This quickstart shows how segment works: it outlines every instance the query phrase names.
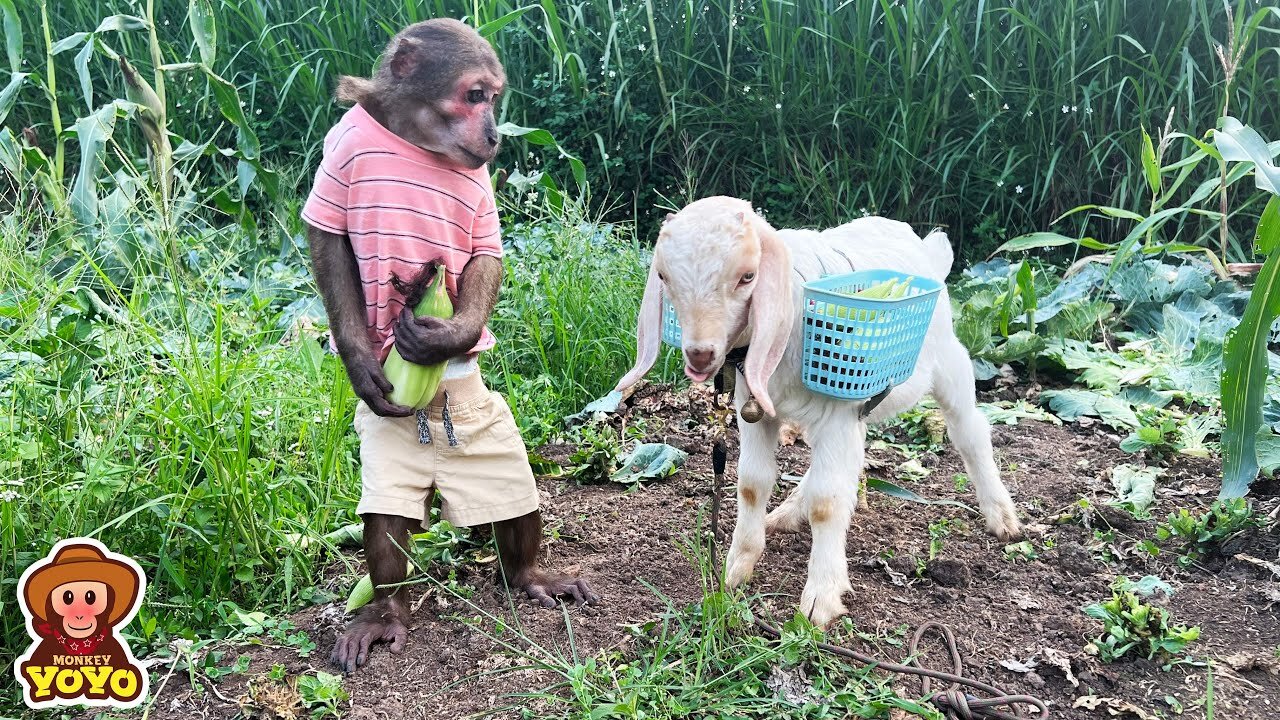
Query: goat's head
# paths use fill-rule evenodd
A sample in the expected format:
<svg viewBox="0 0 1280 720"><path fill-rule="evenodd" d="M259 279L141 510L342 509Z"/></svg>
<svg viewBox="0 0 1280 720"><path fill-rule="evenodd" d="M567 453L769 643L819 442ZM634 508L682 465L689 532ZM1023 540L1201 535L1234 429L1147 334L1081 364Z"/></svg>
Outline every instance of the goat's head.
<svg viewBox="0 0 1280 720"><path fill-rule="evenodd" d="M755 214L748 202L726 197L710 197L695 202L665 219L656 245L638 321L637 365L617 384L619 389L631 386L651 368L657 357L661 340L662 295L673 305L681 325L686 376L698 383L707 380L723 365L727 353L750 325L750 346L744 368L747 385L767 415L775 412L767 387L770 377L780 361L790 335L795 312L791 302L791 256L771 226Z"/></svg>

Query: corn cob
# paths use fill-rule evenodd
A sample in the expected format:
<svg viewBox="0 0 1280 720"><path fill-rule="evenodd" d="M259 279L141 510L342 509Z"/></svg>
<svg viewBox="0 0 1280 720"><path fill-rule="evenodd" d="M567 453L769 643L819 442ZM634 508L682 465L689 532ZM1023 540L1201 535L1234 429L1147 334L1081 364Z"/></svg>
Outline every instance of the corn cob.
<svg viewBox="0 0 1280 720"><path fill-rule="evenodd" d="M393 387L387 398L393 403L415 409L425 408L433 400L438 389L446 367L446 361L428 367L409 362L402 358L397 349L393 346L384 364L384 374ZM432 316L447 319L453 317L453 306L447 292L444 268L436 267L434 276L426 286L423 296L414 309L414 317Z"/></svg>

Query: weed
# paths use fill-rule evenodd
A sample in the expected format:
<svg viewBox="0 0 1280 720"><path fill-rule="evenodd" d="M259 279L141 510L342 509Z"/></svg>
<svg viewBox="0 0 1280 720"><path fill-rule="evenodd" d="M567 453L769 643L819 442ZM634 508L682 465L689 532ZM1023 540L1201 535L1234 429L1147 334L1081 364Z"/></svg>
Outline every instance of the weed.
<svg viewBox="0 0 1280 720"><path fill-rule="evenodd" d="M1243 498L1215 501L1207 511L1196 517L1184 508L1170 514L1166 522L1157 526L1157 537L1162 543L1174 539L1181 541L1183 554L1179 559L1180 564L1187 565L1215 551L1225 539L1242 530L1259 524L1253 516L1252 506Z"/></svg>
<svg viewBox="0 0 1280 720"><path fill-rule="evenodd" d="M957 493L964 493L969 489L971 482L968 476L963 473L957 473L953 475L953 486Z"/></svg>
<svg viewBox="0 0 1280 720"><path fill-rule="evenodd" d="M1031 542L1025 540L1021 542L1005 545L1003 551L1004 558L1008 561L1031 561L1039 558L1039 552Z"/></svg>
<svg viewBox="0 0 1280 720"><path fill-rule="evenodd" d="M582 482L605 482L617 467L621 454L622 444L617 432L611 426L601 423L590 423L577 429L575 438L576 448L569 458L570 466L567 471L568 476Z"/></svg>
<svg viewBox="0 0 1280 720"><path fill-rule="evenodd" d="M953 523L950 519L943 518L930 523L928 530L930 541L929 545L928 560L932 561L941 555L945 539L951 534Z"/></svg>
<svg viewBox="0 0 1280 720"><path fill-rule="evenodd" d="M303 675L297 679L297 690L306 708L310 710L313 720L319 720L326 717L342 718L343 714L339 706L349 698L347 691L343 688L342 677L317 670L314 675Z"/></svg>
<svg viewBox="0 0 1280 720"><path fill-rule="evenodd" d="M1123 576L1114 583L1112 598L1083 608L1086 615L1103 622L1103 635L1092 642L1089 649L1105 662L1116 662L1128 656L1143 658L1169 664L1179 656L1188 644L1199 637L1200 629L1196 627L1188 628L1183 625L1171 625L1172 617L1167 609L1145 603L1138 597L1153 594L1149 577L1138 583L1131 583ZM1167 585L1155 584L1168 595L1170 591Z"/></svg>

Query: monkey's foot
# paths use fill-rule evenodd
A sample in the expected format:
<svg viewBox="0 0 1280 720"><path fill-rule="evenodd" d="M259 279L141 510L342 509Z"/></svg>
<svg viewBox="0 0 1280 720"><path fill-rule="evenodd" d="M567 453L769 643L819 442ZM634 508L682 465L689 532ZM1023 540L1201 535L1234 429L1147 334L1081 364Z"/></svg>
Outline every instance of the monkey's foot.
<svg viewBox="0 0 1280 720"><path fill-rule="evenodd" d="M398 655L403 649L408 637L407 618L402 617L399 611L380 603L375 603L365 608L339 638L331 656L331 661L347 674L366 663L371 645L380 642L390 642L390 651Z"/></svg>
<svg viewBox="0 0 1280 720"><path fill-rule="evenodd" d="M521 590L537 603L546 608L556 607L556 597L572 597L579 605L596 604L600 603L600 598L585 579L550 571L530 570L518 577L512 586Z"/></svg>

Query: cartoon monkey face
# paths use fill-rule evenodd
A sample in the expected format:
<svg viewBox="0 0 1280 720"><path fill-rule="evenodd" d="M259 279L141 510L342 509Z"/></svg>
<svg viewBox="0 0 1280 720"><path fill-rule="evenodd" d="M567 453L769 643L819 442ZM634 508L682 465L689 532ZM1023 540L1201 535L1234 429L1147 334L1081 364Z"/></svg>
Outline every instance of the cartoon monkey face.
<svg viewBox="0 0 1280 720"><path fill-rule="evenodd" d="M53 612L61 617L65 633L72 638L88 638L98 630L99 619L106 611L109 605L108 588L105 583L94 581L77 581L59 585L51 592L50 601Z"/></svg>

